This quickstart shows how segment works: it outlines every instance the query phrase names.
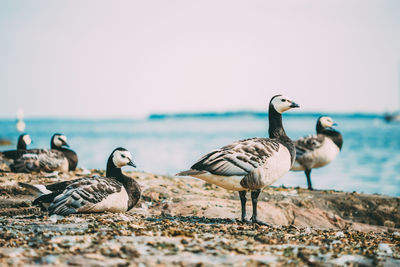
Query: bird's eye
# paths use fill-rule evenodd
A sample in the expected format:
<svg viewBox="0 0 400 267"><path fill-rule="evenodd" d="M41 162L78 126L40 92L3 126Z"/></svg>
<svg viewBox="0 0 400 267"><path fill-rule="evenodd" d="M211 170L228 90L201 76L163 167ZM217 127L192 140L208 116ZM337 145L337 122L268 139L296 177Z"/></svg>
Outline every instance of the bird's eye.
<svg viewBox="0 0 400 267"><path fill-rule="evenodd" d="M285 99L280 100L283 102L284 102L287 100Z"/></svg>
<svg viewBox="0 0 400 267"><path fill-rule="evenodd" d="M121 154L121 157L123 158L127 157L123 154Z"/></svg>

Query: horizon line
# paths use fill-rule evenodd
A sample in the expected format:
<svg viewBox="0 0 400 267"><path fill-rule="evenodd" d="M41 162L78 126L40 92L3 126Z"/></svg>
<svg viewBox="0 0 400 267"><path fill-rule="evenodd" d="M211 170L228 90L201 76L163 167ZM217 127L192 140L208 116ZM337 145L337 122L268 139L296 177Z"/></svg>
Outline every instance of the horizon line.
<svg viewBox="0 0 400 267"><path fill-rule="evenodd" d="M85 117L71 116L28 116L23 118L23 120L95 120L99 121L103 120L107 121L112 120L151 120L156 119L177 118L181 118L222 117L248 116L259 117L265 116L269 113L267 111L245 110L228 110L226 111L214 111L192 112L156 112L141 116L113 116L99 117L89 116ZM309 111L297 111L299 112L283 114L286 116L316 116L320 115L335 116L355 116L382 117L386 114L391 114L395 112L376 112L356 111L352 112L342 111L344 112L337 111L333 112ZM0 117L0 120L10 120L17 121L17 116L13 117Z"/></svg>

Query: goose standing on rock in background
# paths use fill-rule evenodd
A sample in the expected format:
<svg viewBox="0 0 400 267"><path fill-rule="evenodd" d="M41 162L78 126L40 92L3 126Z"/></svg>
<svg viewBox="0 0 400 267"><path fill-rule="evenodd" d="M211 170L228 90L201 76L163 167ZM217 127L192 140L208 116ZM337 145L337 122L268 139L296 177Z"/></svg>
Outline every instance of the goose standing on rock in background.
<svg viewBox="0 0 400 267"><path fill-rule="evenodd" d="M314 168L319 168L328 164L336 158L342 147L343 143L342 134L331 127L338 124L333 122L332 118L325 116L321 116L317 121L316 130L317 134L315 135L304 137L299 139L294 142L296 147L296 161L290 170L297 171L305 171L308 185L308 189L313 190L311 179L311 170Z"/></svg>
<svg viewBox="0 0 400 267"><path fill-rule="evenodd" d="M23 151L10 167L13 172L38 172L43 171L48 172L59 171L66 172L70 171L75 170L78 162L78 158L76 153L72 150L67 147L69 147L66 136L62 134L57 133L52 136L51 141L51 149L32 149Z"/></svg>
<svg viewBox="0 0 400 267"><path fill-rule="evenodd" d="M262 189L267 186L272 184L282 176L289 171L295 159L295 148L293 143L284 131L282 123L282 113L290 109L300 107L286 96L280 95L276 95L270 100L268 116L269 116L269 138L252 138L235 142L220 149L214 150L204 156L192 166L190 170L176 174L182 176L192 176L222 187L229 190L239 191L241 203L241 220L246 223L246 195L247 191L251 191L251 195L253 210L251 221L258 224L267 225L257 219L257 205L258 197Z"/></svg>
<svg viewBox="0 0 400 267"><path fill-rule="evenodd" d="M27 147L29 145L32 143L31 137L28 134L24 133L19 136L17 144L17 149L15 150L11 150L0 152L0 165L6 164L6 170L12 163L13 165L14 160L19 157L24 153L26 153Z"/></svg>
<svg viewBox="0 0 400 267"><path fill-rule="evenodd" d="M107 162L106 177L98 177L82 178L70 181L66 181L46 186L42 185L31 185L22 183L18 183L38 197L33 203L37 205L48 206L49 215L54 214L65 216L75 213L119 212L124 212L129 210L135 206L139 200L141 195L141 190L139 185L134 179L127 176L122 173L121 168L128 165L134 167L136 167L132 161L132 156L130 152L123 148L119 147L114 150L109 157Z"/></svg>

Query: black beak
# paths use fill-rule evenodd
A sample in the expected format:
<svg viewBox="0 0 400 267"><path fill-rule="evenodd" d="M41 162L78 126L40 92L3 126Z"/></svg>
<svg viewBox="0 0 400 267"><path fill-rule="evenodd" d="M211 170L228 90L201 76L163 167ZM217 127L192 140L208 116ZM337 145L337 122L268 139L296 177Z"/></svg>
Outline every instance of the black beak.
<svg viewBox="0 0 400 267"><path fill-rule="evenodd" d="M133 162L131 159L127 165L132 166L132 167L136 168L136 166Z"/></svg>
<svg viewBox="0 0 400 267"><path fill-rule="evenodd" d="M294 102L292 102L290 106L290 108L299 108L300 106Z"/></svg>
<svg viewBox="0 0 400 267"><path fill-rule="evenodd" d="M67 143L64 141L62 141L62 145L68 147L69 147L68 143Z"/></svg>
<svg viewBox="0 0 400 267"><path fill-rule="evenodd" d="M331 124L334 126L338 126L338 124L336 123Z"/></svg>

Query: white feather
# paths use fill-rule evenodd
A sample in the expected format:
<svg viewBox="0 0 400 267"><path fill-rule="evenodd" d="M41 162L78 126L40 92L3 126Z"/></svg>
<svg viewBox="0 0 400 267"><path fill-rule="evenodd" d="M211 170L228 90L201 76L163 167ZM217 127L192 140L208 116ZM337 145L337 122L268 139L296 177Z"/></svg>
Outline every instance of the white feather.
<svg viewBox="0 0 400 267"><path fill-rule="evenodd" d="M132 159L132 156L130 152L128 151L120 151L118 150L114 152L113 157L112 159L115 166L119 168L120 168L127 165Z"/></svg>
<svg viewBox="0 0 400 267"><path fill-rule="evenodd" d="M219 186L228 190L239 191L247 190L248 189L241 187L240 182L243 178L243 176L226 176L214 175L208 172L204 174L194 175L192 175L192 176L203 180L209 183Z"/></svg>
<svg viewBox="0 0 400 267"><path fill-rule="evenodd" d="M313 168L317 168L322 167L326 165L336 158L340 151L339 147L329 138L325 138L325 142L324 143L320 148L313 152L312 153L312 157L316 159L314 163Z"/></svg>
<svg viewBox="0 0 400 267"><path fill-rule="evenodd" d="M32 140L31 139L29 135L24 135L23 137L23 141L24 141L26 145L30 145Z"/></svg>
<svg viewBox="0 0 400 267"><path fill-rule="evenodd" d="M260 176L263 184L267 186L272 184L290 170L291 166L291 156L289 150L284 146L280 144L278 151L273 153L269 159L260 167L255 170L260 172Z"/></svg>
<svg viewBox="0 0 400 267"><path fill-rule="evenodd" d="M111 194L109 195L104 199L100 202L95 204L88 204L78 209L78 212L103 212L107 211L110 212L124 212L128 210L128 202L129 198L127 193L124 187L122 187L120 192Z"/></svg>
<svg viewBox="0 0 400 267"><path fill-rule="evenodd" d="M39 190L42 195L47 194L49 194L53 192L49 190L43 185L32 185L34 186Z"/></svg>

